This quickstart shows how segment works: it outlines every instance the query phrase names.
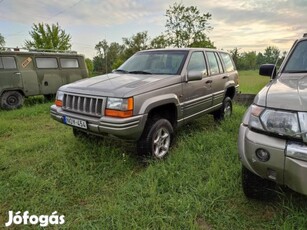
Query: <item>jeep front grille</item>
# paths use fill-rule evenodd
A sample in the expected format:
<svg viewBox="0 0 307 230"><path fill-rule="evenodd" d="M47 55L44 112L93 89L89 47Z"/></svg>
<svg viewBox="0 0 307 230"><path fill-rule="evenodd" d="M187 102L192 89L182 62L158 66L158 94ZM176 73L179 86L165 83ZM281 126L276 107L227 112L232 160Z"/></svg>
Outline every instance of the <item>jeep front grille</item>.
<svg viewBox="0 0 307 230"><path fill-rule="evenodd" d="M103 98L96 97L84 96L69 94L64 94L63 103L63 109L68 111L85 114L87 115L99 117L103 115Z"/></svg>

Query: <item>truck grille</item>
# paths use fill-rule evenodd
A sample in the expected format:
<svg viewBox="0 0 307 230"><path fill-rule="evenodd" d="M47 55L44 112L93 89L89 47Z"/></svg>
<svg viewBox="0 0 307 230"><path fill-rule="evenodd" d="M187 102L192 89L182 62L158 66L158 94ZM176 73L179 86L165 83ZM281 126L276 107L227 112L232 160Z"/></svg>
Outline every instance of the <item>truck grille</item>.
<svg viewBox="0 0 307 230"><path fill-rule="evenodd" d="M68 111L85 114L87 115L99 117L103 115L103 98L82 96L78 95L64 94L63 103L63 109Z"/></svg>

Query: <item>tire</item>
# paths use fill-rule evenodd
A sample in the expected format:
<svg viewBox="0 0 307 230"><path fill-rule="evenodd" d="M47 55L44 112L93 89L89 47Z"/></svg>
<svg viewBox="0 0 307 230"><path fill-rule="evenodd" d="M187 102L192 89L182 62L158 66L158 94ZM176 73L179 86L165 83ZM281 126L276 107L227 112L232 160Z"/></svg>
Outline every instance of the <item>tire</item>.
<svg viewBox="0 0 307 230"><path fill-rule="evenodd" d="M88 138L88 134L87 133L80 130L76 128L73 128L73 133L76 138Z"/></svg>
<svg viewBox="0 0 307 230"><path fill-rule="evenodd" d="M213 113L214 118L216 121L220 121L229 118L232 114L232 99L229 97L225 97L223 101L222 107L218 110Z"/></svg>
<svg viewBox="0 0 307 230"><path fill-rule="evenodd" d="M1 108L8 110L17 109L21 107L22 107L24 101L24 97L20 92L16 91L7 91L2 94L0 104Z"/></svg>
<svg viewBox="0 0 307 230"><path fill-rule="evenodd" d="M249 171L246 167L242 166L242 188L245 195L248 198L260 200L267 200L274 199L276 196L276 183L273 182L262 178Z"/></svg>
<svg viewBox="0 0 307 230"><path fill-rule="evenodd" d="M171 124L167 119L161 118L155 117L157 118L152 118L148 121L146 125L143 133L141 137L137 143L137 152L142 155L147 154L157 159L161 159L166 157L168 155L169 151L173 138L174 132L173 128Z"/></svg>
<svg viewBox="0 0 307 230"><path fill-rule="evenodd" d="M47 94L45 95L44 96L45 100L47 101L51 101L55 100L55 94Z"/></svg>

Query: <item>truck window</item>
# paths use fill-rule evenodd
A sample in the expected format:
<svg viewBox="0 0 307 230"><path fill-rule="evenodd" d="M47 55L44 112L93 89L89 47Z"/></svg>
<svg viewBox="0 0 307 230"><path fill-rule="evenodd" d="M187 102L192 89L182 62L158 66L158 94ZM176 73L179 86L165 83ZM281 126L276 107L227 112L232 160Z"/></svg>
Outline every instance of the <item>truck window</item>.
<svg viewBox="0 0 307 230"><path fill-rule="evenodd" d="M36 58L37 68L46 69L46 68L53 69L58 68L58 66L56 58L51 58L47 57L49 58Z"/></svg>
<svg viewBox="0 0 307 230"><path fill-rule="evenodd" d="M225 66L226 72L231 72L235 70L235 68L231 58L229 54L225 53L220 53L220 55L223 61Z"/></svg>
<svg viewBox="0 0 307 230"><path fill-rule="evenodd" d="M203 52L193 52L190 59L188 66L188 71L193 70L201 71L205 71L207 70L204 56Z"/></svg>
<svg viewBox="0 0 307 230"><path fill-rule="evenodd" d="M14 57L0 57L0 69L15 69L17 68L16 63Z"/></svg>
<svg viewBox="0 0 307 230"><path fill-rule="evenodd" d="M60 60L60 64L62 68L79 68L79 64L77 59L75 58L61 58Z"/></svg>
<svg viewBox="0 0 307 230"><path fill-rule="evenodd" d="M207 52L207 55L210 69L211 75L218 74L220 73L219 65L215 55L214 52Z"/></svg>

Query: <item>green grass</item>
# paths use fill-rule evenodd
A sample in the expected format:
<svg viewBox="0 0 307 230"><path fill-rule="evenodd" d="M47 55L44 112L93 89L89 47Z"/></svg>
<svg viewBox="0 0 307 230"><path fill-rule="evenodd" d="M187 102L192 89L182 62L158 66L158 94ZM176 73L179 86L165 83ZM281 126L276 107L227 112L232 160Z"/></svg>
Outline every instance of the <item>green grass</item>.
<svg viewBox="0 0 307 230"><path fill-rule="evenodd" d="M23 109L12 111L0 111L0 226L3 227L8 217L8 210L25 212L26 210L35 215L50 214L55 211L64 216L66 223L60 228L67 229L307 229L307 201L306 197L287 190L281 191L279 196L272 202L263 202L245 199L240 182L240 163L238 159L237 146L238 128L246 107L235 105L233 118L217 125L209 114L178 130L176 141L168 158L162 161L154 161L135 155L135 145L115 140L101 139L97 138L77 139L73 136L71 128L50 119L49 110L51 103L45 103L41 98L29 99Z"/></svg>
<svg viewBox="0 0 307 230"><path fill-rule="evenodd" d="M257 70L249 70L247 71L239 71L239 85L240 83L239 91L242 93L253 94L257 94L263 87L265 85L270 81L270 77L262 76L259 75Z"/></svg>

